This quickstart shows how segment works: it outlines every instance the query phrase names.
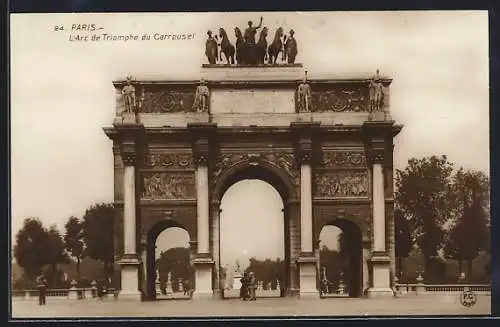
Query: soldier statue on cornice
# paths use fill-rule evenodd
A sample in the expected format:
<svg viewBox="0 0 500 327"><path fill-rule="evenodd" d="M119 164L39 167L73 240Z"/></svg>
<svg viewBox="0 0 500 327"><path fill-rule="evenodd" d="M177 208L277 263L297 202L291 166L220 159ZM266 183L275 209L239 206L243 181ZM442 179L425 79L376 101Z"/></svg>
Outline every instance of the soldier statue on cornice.
<svg viewBox="0 0 500 327"><path fill-rule="evenodd" d="M379 74L379 70L377 68L376 75L371 77L369 84L369 90L370 108L370 112L374 112L381 111L382 102L383 94L383 90L382 81Z"/></svg>
<svg viewBox="0 0 500 327"><path fill-rule="evenodd" d="M301 112L310 112L312 108L311 103L311 90L310 86L307 81L307 71L306 71L302 82L298 87L297 93L298 107L298 111Z"/></svg>
<svg viewBox="0 0 500 327"><path fill-rule="evenodd" d="M195 99L193 105L193 109L194 109L199 112L204 112L208 111L208 104L210 92L208 87L206 84L205 80L202 78L196 90Z"/></svg>
<svg viewBox="0 0 500 327"><path fill-rule="evenodd" d="M132 84L132 77L128 76L126 80L126 84L123 88L121 93L124 99L125 109L124 111L128 113L135 113L136 111L136 96L135 92L136 92L135 88Z"/></svg>

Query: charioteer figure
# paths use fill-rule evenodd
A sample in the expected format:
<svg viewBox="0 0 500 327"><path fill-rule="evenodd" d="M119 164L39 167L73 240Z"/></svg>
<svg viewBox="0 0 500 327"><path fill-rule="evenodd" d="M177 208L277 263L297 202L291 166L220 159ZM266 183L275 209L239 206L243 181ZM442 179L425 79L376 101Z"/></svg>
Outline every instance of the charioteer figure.
<svg viewBox="0 0 500 327"><path fill-rule="evenodd" d="M290 64L294 64L297 53L297 44L296 40L294 36L294 31L293 29L288 33L290 34L288 38L286 40L284 48L285 48L285 59L287 59L287 63Z"/></svg>
<svg viewBox="0 0 500 327"><path fill-rule="evenodd" d="M207 33L208 37L206 41L206 46L205 55L206 55L209 62L209 64L216 64L217 59L218 55L218 44L216 40L212 35L212 31L208 30Z"/></svg>

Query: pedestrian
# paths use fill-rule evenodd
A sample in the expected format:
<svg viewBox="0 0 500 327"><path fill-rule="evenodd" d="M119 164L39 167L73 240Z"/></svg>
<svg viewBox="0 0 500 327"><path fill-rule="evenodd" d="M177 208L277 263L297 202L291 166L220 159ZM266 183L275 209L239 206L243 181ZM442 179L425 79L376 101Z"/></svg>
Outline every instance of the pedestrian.
<svg viewBox="0 0 500 327"><path fill-rule="evenodd" d="M39 290L39 305L45 305L46 303L46 296L47 280L44 275L42 271L41 274L37 277L36 281L38 290Z"/></svg>
<svg viewBox="0 0 500 327"><path fill-rule="evenodd" d="M240 280L241 285L240 290L240 298L243 300L247 300L248 296L247 286L248 278L248 273L246 272L244 272L244 274Z"/></svg>
<svg viewBox="0 0 500 327"><path fill-rule="evenodd" d="M256 291L257 283L256 279L255 274L254 272L250 272L249 277L249 279L247 283L248 287L248 293L249 301L256 301Z"/></svg>

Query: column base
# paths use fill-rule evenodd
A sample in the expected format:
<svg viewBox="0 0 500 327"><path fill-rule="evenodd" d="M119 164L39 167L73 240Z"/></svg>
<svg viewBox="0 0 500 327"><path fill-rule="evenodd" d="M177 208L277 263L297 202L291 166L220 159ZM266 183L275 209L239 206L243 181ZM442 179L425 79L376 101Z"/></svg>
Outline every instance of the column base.
<svg viewBox="0 0 500 327"><path fill-rule="evenodd" d="M139 289L139 270L138 270L140 263L136 254L125 254L118 263L120 264L121 274L121 289L118 296L118 300L127 300L142 301L142 294Z"/></svg>
<svg viewBox="0 0 500 327"><path fill-rule="evenodd" d="M390 257L384 252L373 252L371 260L373 276L373 283L371 287L366 291L368 297L394 297L395 293L391 286L390 263Z"/></svg>
<svg viewBox="0 0 500 327"><path fill-rule="evenodd" d="M389 288L377 288L371 287L373 288L369 288L366 292L367 297L372 298L382 298L395 297L395 293L393 289Z"/></svg>
<svg viewBox="0 0 500 327"><path fill-rule="evenodd" d="M216 289L214 290L213 290L212 294L212 298L215 299L222 299L223 297L223 293L220 289Z"/></svg>
<svg viewBox="0 0 500 327"><path fill-rule="evenodd" d="M195 299L205 299L209 298L211 299L215 296L212 287L212 269L214 262L209 256L206 257L200 257L193 259L193 263L195 267L195 289L192 298Z"/></svg>
<svg viewBox="0 0 500 327"><path fill-rule="evenodd" d="M313 253L304 253L298 258L297 262L299 266L299 276L300 280L299 299L319 299L320 297L319 292L316 287L317 274L316 269L316 258Z"/></svg>
<svg viewBox="0 0 500 327"><path fill-rule="evenodd" d="M142 296L141 292L137 291L125 290L121 290L118 295L118 300L121 301L140 301L142 300Z"/></svg>

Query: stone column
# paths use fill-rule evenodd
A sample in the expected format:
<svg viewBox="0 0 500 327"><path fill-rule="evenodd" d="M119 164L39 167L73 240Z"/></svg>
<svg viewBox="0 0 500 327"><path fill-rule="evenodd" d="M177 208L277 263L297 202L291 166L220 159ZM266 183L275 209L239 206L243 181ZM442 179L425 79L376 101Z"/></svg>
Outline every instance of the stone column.
<svg viewBox="0 0 500 327"><path fill-rule="evenodd" d="M298 260L299 268L300 298L319 298L319 293L316 287L317 278L316 275L316 257L314 252L313 241L312 203L311 168L312 151L303 151L300 156L301 171L300 215L301 253Z"/></svg>
<svg viewBox="0 0 500 327"><path fill-rule="evenodd" d="M119 294L119 299L124 300L128 299L137 300L141 300L141 294L139 290L139 268L140 262L137 253L136 220L136 209L135 170L136 156L134 144L126 144L122 150L121 154L124 166L123 186L124 204L124 255L118 263L121 265L121 290Z"/></svg>
<svg viewBox="0 0 500 327"><path fill-rule="evenodd" d="M209 202L208 179L207 155L198 153L195 158L197 166L196 173L197 205L197 254L193 262L195 266L195 282L196 288L192 298L199 298L212 297L213 293L212 284L212 271L214 262L211 257L209 246Z"/></svg>
<svg viewBox="0 0 500 327"><path fill-rule="evenodd" d="M371 259L373 272L372 273L373 279L371 287L368 291L368 296L393 296L393 290L391 289L390 266L390 257L386 249L386 228L385 205L384 177L383 170L385 149L382 144L372 150L371 160L372 164L372 210L373 240L372 257Z"/></svg>
<svg viewBox="0 0 500 327"><path fill-rule="evenodd" d="M212 204L211 230L212 257L214 261L213 278L213 291L214 297L219 298L222 296L222 290L224 286L221 280L220 275L220 211L221 213L220 204L216 202Z"/></svg>

